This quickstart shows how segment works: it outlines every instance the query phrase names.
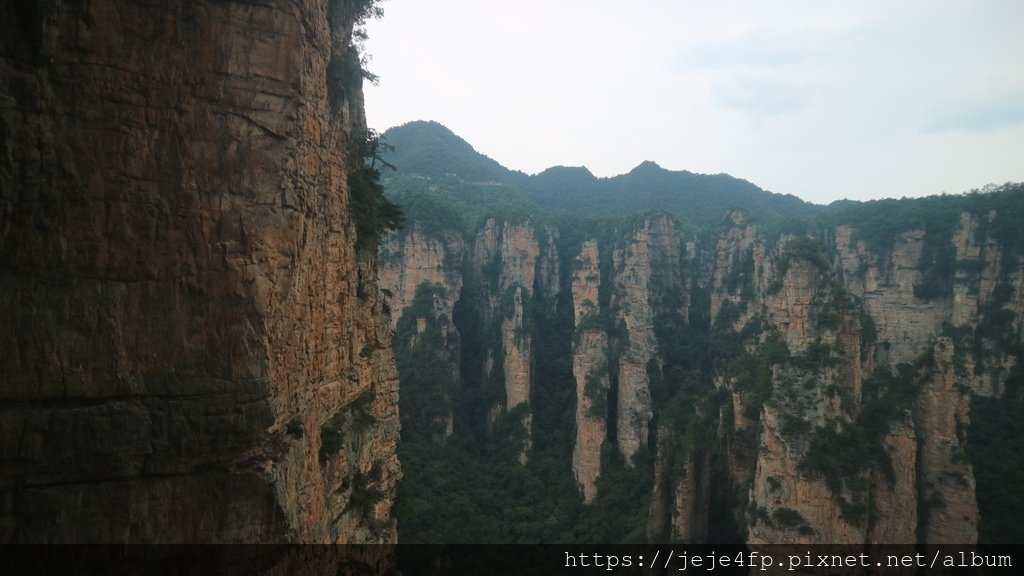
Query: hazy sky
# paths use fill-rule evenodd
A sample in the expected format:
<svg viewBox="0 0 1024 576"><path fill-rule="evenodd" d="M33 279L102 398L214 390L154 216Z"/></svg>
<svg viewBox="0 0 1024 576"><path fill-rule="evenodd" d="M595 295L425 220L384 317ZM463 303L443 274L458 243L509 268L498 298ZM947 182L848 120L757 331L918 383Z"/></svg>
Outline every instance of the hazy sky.
<svg viewBox="0 0 1024 576"><path fill-rule="evenodd" d="M1024 179L1024 0L799 1L591 0L383 0L384 18L368 23L369 70L380 77L379 85L366 90L369 124L380 131L413 120L437 120L508 168L534 173L554 165L585 166L598 176L620 175L646 159L672 170L733 174L774 192L791 193L813 202L959 192L989 184Z"/></svg>

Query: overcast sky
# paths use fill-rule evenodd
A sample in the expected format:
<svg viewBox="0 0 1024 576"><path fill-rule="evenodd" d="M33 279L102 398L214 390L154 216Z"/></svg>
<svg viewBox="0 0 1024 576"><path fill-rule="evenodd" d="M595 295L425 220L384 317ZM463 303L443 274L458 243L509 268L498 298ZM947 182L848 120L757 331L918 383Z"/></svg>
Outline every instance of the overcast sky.
<svg viewBox="0 0 1024 576"><path fill-rule="evenodd" d="M383 0L384 18L368 23L369 69L381 80L366 89L368 123L379 131L413 120L437 120L502 165L532 174L554 165L585 166L598 176L620 175L647 159L673 170L732 174L775 192L790 193L814 202L960 192L988 184L1024 179L1024 0L803 1L579 0Z"/></svg>

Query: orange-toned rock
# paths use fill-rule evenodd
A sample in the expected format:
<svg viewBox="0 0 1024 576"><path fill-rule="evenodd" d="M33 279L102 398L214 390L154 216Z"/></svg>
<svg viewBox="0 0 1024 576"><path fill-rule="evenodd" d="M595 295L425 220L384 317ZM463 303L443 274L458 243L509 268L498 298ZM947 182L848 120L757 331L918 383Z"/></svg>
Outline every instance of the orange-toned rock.
<svg viewBox="0 0 1024 576"><path fill-rule="evenodd" d="M586 503L593 501L597 494L596 481L601 471L601 447L607 437L607 405L609 388L608 337L599 321L595 322L599 315L598 294L600 279L598 245L596 240L589 240L583 243L575 266L572 285L573 302L575 314L575 345L573 351L573 371L576 383L576 439L574 445L572 467L575 478L581 489Z"/></svg>
<svg viewBox="0 0 1024 576"><path fill-rule="evenodd" d="M0 332L0 522L5 540L38 542L387 542L396 539L390 509L400 469L397 459L397 377L376 279L374 251L357 251L346 163L347 143L365 131L359 75L336 75L347 54L358 2L317 0L238 4L205 0L144 3L96 0L5 9L0 73L0 305L6 313Z"/></svg>

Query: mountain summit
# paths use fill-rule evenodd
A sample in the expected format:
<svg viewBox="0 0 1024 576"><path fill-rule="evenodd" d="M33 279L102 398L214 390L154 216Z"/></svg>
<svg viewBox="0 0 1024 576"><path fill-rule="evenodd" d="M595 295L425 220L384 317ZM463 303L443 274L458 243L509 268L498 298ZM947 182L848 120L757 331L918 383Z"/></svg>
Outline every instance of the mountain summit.
<svg viewBox="0 0 1024 576"><path fill-rule="evenodd" d="M503 187L502 199L525 210L593 216L607 216L654 210L667 211L685 225L704 228L716 225L726 211L735 208L745 209L755 220L768 223L816 213L822 208L793 196L768 192L747 181L724 174L711 175L665 169L653 161L644 161L626 174L598 179L585 167L554 166L533 176L511 170L475 150L468 142L437 122L415 121L385 131L385 141L395 149L386 159L397 167L389 188L394 197L418 194L443 181L449 184L441 194L457 204L468 202L476 204L496 186Z"/></svg>

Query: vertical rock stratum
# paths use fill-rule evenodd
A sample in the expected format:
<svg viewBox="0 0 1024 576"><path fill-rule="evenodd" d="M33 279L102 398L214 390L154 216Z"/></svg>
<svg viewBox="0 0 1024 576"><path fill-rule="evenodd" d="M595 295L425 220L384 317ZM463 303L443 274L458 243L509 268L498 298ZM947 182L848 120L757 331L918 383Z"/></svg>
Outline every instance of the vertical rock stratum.
<svg viewBox="0 0 1024 576"><path fill-rule="evenodd" d="M3 4L0 44L0 306L6 311L0 334L0 540L7 542L389 542L396 537L390 510L400 469L397 459L397 376L376 278L376 249L358 248L348 178L350 144L365 136L358 55L351 44L353 25L371 9L371 2L352 0L283 0L272 2L174 1L157 3L95 0Z"/></svg>
<svg viewBox="0 0 1024 576"><path fill-rule="evenodd" d="M1016 373L1021 332L1013 322L1020 316L1022 259L999 243L991 230L1007 225L994 210L983 214L964 212L948 236L930 237L925 229L896 233L888 244L869 245L855 226L839 225L822 239L785 235L773 247L738 213L720 233L711 291L719 322L746 335L746 365L736 362L725 368L723 383L737 401L732 412L736 423L759 420L753 478L740 461L731 464L735 484L747 487L747 540L754 543L803 542L972 543L978 540L979 513L974 472L968 457L971 399L999 396ZM948 284L944 289L936 267L948 266ZM733 452L745 452L739 439L726 440ZM948 254L949 262L941 262L937 254Z"/></svg>
<svg viewBox="0 0 1024 576"><path fill-rule="evenodd" d="M576 260L572 282L575 328L573 358L573 372L576 384L576 436L574 444L572 467L575 478L581 488L585 502L590 503L597 494L596 481L600 475L601 447L607 436L609 377L608 336L600 316L599 301L600 278L598 240L591 239L582 244L580 253Z"/></svg>
<svg viewBox="0 0 1024 576"><path fill-rule="evenodd" d="M456 331L464 362L439 370L446 387L435 403L438 413L455 414L454 441L471 447L447 464L475 463L474 479L498 469L489 491L511 505L508 517L478 522L498 535L508 521L510 539L587 537L674 542L739 541L750 543L972 543L985 538L987 505L990 536L1011 502L1011 491L984 491L999 468L980 454L1005 453L1011 475L1017 441L1001 431L1020 402L1024 275L1024 245L1018 231L1020 186L1008 186L988 193L866 206L786 227L761 225L741 210L729 212L716 230L694 231L663 212L604 219L469 214L457 229L437 225L457 220L434 211L382 249L389 271L381 277L395 294L395 313L408 315L411 284L433 288L433 313ZM434 487L424 480L421 499L460 484L461 472ZM910 223L891 214L888 207L928 211L929 217ZM426 463L446 458L442 451L419 451ZM533 494L541 476L551 488L551 496ZM415 347L396 339L396 350L415 358ZM448 181L417 175L438 190ZM431 240L420 231L433 225Z"/></svg>

